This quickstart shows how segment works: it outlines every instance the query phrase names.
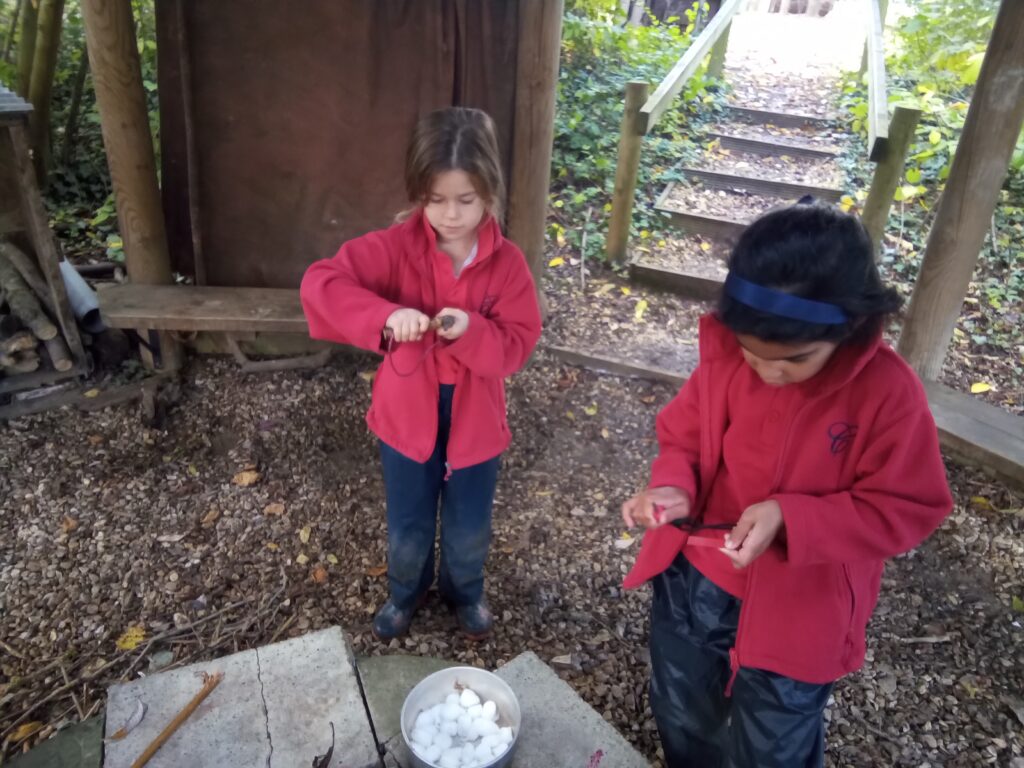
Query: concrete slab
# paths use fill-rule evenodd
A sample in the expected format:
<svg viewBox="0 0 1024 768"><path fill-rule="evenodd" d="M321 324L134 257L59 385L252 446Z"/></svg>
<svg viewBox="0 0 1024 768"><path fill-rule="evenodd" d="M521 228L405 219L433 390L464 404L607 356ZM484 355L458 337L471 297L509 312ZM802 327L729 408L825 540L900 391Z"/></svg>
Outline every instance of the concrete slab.
<svg viewBox="0 0 1024 768"><path fill-rule="evenodd" d="M600 768L650 768L649 763L609 724L532 652L526 652L495 672L510 685L518 698L523 716L523 727L511 768L585 768L598 749L603 752ZM402 656L385 656L358 660L357 665L378 737L386 749L385 764L410 768L411 756L401 737L399 719L401 707L408 692L425 676L453 664L437 659Z"/></svg>
<svg viewBox="0 0 1024 768"><path fill-rule="evenodd" d="M81 723L68 727L34 748L30 752L16 756L7 764L12 768L101 768L103 752L103 717L93 717Z"/></svg>
<svg viewBox="0 0 1024 768"><path fill-rule="evenodd" d="M360 657L356 664L377 738L385 749L385 765L389 768L393 766L411 766L410 754L401 736L400 713L406 697L415 685L430 674L456 664L438 658L403 655L390 655L375 657Z"/></svg>
<svg viewBox="0 0 1024 768"><path fill-rule="evenodd" d="M496 670L496 674L508 683L518 698L523 717L522 732L512 764L512 768L587 768L589 761L598 749L602 751L601 768L650 768L650 764L600 715L588 705L533 652L525 652Z"/></svg>
<svg viewBox="0 0 1024 768"><path fill-rule="evenodd" d="M339 627L331 628L259 649L258 654L273 753L268 766L275 768L309 768L314 755L325 753L330 744L330 721L335 724L336 746L331 766L343 764L347 768L376 768L380 761L356 676L353 655Z"/></svg>
<svg viewBox="0 0 1024 768"><path fill-rule="evenodd" d="M280 768L308 768L316 755L325 753L330 744L330 721L335 724L336 744L330 768L376 768L380 764L353 668L353 657L340 629L336 627L260 649L248 651L109 688L106 733L113 733L124 723L139 698L149 706L145 719L125 740L108 744L103 768L127 768L201 688L200 672L224 672L223 681L147 764L147 768L179 768L183 766L224 766Z"/></svg>

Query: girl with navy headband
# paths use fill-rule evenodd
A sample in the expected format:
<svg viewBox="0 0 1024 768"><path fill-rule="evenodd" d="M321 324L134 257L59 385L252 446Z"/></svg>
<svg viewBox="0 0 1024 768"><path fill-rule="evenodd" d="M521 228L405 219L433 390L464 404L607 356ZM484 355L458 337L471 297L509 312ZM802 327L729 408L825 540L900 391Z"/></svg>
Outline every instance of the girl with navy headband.
<svg viewBox="0 0 1024 768"><path fill-rule="evenodd" d="M762 216L744 231L733 252L717 312L700 321L700 363L688 382L657 418L658 453L647 489L622 505L624 523L646 528L638 560L624 582L627 588L653 581L650 699L669 768L817 768L824 763L824 710L835 681L864 663L866 626L877 601L884 560L916 547L939 525L952 506L934 424L922 385L912 370L881 338L885 317L899 308L898 294L880 281L869 238L859 220L827 205L803 202Z"/></svg>

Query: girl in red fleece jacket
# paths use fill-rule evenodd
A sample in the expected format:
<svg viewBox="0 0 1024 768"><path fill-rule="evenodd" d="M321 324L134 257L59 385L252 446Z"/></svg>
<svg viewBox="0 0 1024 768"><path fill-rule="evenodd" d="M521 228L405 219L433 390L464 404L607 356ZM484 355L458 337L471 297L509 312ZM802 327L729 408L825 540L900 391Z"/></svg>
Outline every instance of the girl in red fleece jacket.
<svg viewBox="0 0 1024 768"><path fill-rule="evenodd" d="M824 764L823 711L835 680L862 666L866 626L877 600L884 560L915 547L939 525L952 506L933 422L922 385L913 372L880 338L885 316L899 308L899 296L880 282L869 239L859 220L826 205L801 204L767 214L746 228L734 250L717 313L701 320L699 365L684 387L657 417L658 451L647 490L623 504L623 522L647 528L637 560L624 585L631 588L653 579L651 702L669 768L815 768Z"/></svg>
<svg viewBox="0 0 1024 768"><path fill-rule="evenodd" d="M484 597L484 568L491 537L491 514L500 456L509 443L503 379L523 367L540 335L540 317L533 280L521 251L502 236L499 224L504 188L493 123L482 110L451 107L431 113L418 123L407 151L405 181L413 211L402 222L345 243L335 257L312 264L302 281L301 296L312 337L354 345L386 356L376 374L367 422L379 439L387 503L389 600L377 611L372 629L384 641L405 634L435 575L435 537L440 499L440 543L439 588L442 598L454 607L461 628L471 638L483 638L492 630L493 618Z"/></svg>

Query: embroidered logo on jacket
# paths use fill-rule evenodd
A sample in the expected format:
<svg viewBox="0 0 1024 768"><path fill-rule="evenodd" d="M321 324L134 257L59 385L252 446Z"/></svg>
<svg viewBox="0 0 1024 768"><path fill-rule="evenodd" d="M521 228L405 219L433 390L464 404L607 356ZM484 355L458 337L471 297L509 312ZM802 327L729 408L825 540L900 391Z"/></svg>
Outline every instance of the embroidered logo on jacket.
<svg viewBox="0 0 1024 768"><path fill-rule="evenodd" d="M844 422L835 422L828 428L828 435L831 441L830 448L831 454L838 455L847 449L856 436L858 429L857 425Z"/></svg>
<svg viewBox="0 0 1024 768"><path fill-rule="evenodd" d="M488 317L495 304L496 304L499 296L492 294L486 295L481 303L479 313L484 316Z"/></svg>

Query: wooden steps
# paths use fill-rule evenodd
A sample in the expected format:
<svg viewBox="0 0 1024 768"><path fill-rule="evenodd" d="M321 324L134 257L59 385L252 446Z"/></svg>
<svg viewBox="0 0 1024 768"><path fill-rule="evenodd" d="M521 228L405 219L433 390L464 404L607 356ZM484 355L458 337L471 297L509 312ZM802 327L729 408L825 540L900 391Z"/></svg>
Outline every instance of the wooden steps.
<svg viewBox="0 0 1024 768"><path fill-rule="evenodd" d="M728 110L735 118L746 122L773 125L785 128L800 128L807 127L821 129L828 129L833 127L834 123L832 119L822 117L732 106L728 106Z"/></svg>
<svg viewBox="0 0 1024 768"><path fill-rule="evenodd" d="M770 141L724 133L711 130L707 135L717 141L723 149L780 157L789 156L825 160L838 158L840 154L837 150L801 145L780 141Z"/></svg>
<svg viewBox="0 0 1024 768"><path fill-rule="evenodd" d="M118 328L184 331L255 332L309 333L297 289L287 289L125 284L101 290L99 294L101 313L108 325Z"/></svg>
<svg viewBox="0 0 1024 768"><path fill-rule="evenodd" d="M806 195L811 195L820 200L831 202L838 202L843 194L841 190L830 188L749 176L741 176L694 168L683 168L680 173L689 180L698 181L707 188L749 192L778 197L789 198L795 201Z"/></svg>

